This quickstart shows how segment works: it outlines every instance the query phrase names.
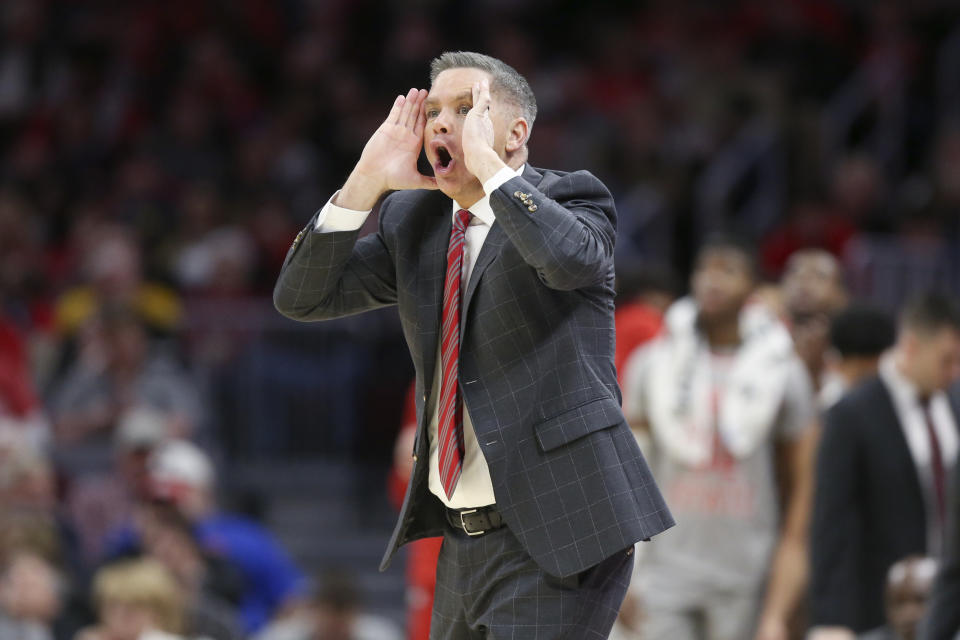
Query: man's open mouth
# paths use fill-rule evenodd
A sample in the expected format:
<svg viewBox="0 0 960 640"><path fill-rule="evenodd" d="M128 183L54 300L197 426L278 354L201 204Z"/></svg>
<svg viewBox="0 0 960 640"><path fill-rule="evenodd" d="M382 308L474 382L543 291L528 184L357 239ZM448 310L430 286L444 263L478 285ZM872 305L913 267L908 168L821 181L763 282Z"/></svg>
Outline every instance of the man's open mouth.
<svg viewBox="0 0 960 640"><path fill-rule="evenodd" d="M447 173L451 169L453 162L453 158L447 149L440 145L437 149L437 160L434 167L436 173L441 174Z"/></svg>

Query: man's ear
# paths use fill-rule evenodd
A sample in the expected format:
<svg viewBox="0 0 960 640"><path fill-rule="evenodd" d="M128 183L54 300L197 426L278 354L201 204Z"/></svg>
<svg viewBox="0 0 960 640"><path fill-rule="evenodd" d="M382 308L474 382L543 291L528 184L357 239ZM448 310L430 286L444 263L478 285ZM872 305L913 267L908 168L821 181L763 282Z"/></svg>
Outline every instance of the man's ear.
<svg viewBox="0 0 960 640"><path fill-rule="evenodd" d="M526 144L529 134L529 126L525 118L519 117L512 121L508 130L505 145L505 150L510 153L520 150Z"/></svg>

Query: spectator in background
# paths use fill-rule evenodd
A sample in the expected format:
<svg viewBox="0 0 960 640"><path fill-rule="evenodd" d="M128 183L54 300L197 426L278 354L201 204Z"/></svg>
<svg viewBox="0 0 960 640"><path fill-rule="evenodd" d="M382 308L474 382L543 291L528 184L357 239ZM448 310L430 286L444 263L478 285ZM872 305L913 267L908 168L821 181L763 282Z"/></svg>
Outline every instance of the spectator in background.
<svg viewBox="0 0 960 640"><path fill-rule="evenodd" d="M146 328L159 334L167 335L179 325L181 312L179 299L174 291L162 285L144 281L141 248L134 238L125 227L106 224L93 224L80 239L81 265L84 283L66 291L57 302L55 313L56 326L61 335L72 339L92 318L101 314L105 308L127 308L142 319Z"/></svg>
<svg viewBox="0 0 960 640"><path fill-rule="evenodd" d="M56 584L59 614L56 619L54 627L58 638L67 637L90 620L90 616L82 591L85 587L87 576L80 551L76 529L58 501L55 472L49 459L29 443L22 440L14 443L7 443L0 458L0 560L22 553L39 558L55 570L57 577Z"/></svg>
<svg viewBox="0 0 960 640"><path fill-rule="evenodd" d="M81 572L77 533L73 522L63 510L59 501L56 472L49 457L25 440L4 443L0 448L0 518L19 522L22 517L39 526L39 532L35 531L37 542L51 540L51 546L41 549L51 560L62 564L70 573L77 574ZM28 541L35 535L23 535L24 541ZM14 527L15 531L21 531L20 527Z"/></svg>
<svg viewBox="0 0 960 640"><path fill-rule="evenodd" d="M887 624L882 628L859 636L857 640L916 640L920 638L919 629L929 600L937 570L937 562L930 557L911 556L892 564L887 575L885 590L885 608Z"/></svg>
<svg viewBox="0 0 960 640"><path fill-rule="evenodd" d="M11 431L22 434L38 447L48 444L49 438L49 425L34 386L33 378L28 357L26 340L19 329L2 311L3 296L0 290L0 431Z"/></svg>
<svg viewBox="0 0 960 640"><path fill-rule="evenodd" d="M196 386L176 360L150 342L146 325L134 311L125 307L106 307L87 325L79 357L53 393L50 402L54 423L57 457L69 474L78 474L106 466L110 453L110 442L119 417L132 406L145 406L164 413L170 435L186 436L195 432L201 420L202 408Z"/></svg>
<svg viewBox="0 0 960 640"><path fill-rule="evenodd" d="M174 577L185 599L184 631L186 635L207 638L211 640L235 640L241 637L235 605L241 602L243 585L242 576L222 558L207 554L200 548L191 524L173 505L161 503L140 506L138 528L141 533L143 550L147 556L161 562Z"/></svg>
<svg viewBox="0 0 960 640"><path fill-rule="evenodd" d="M935 147L933 151L932 167L933 197L927 214L932 224L934 236L949 237L956 241L960 239L960 221L957 214L960 209L960 122L957 118L958 114L954 114L954 119L946 123L942 135L937 136Z"/></svg>
<svg viewBox="0 0 960 640"><path fill-rule="evenodd" d="M15 434L0 440L0 511L8 513L22 511L44 515L52 520L56 517L58 506L55 474L50 460L22 434Z"/></svg>
<svg viewBox="0 0 960 640"><path fill-rule="evenodd" d="M790 257L780 284L784 308L797 353L803 361L817 390L823 387L825 370L825 355L829 346L829 331L831 318L847 304L847 292L840 263L832 254L820 249L806 249L797 252Z"/></svg>
<svg viewBox="0 0 960 640"><path fill-rule="evenodd" d="M863 152L850 152L837 158L828 184L830 217L837 223L845 225L848 235L857 229L873 232L889 231L891 224L891 213L888 209L887 195L883 171L877 157ZM839 250L842 245L832 245Z"/></svg>
<svg viewBox="0 0 960 640"><path fill-rule="evenodd" d="M350 573L338 571L327 571L319 577L316 591L309 606L290 619L273 625L256 636L254 640L400 640L404 635L388 621L364 612L362 599L355 580Z"/></svg>
<svg viewBox="0 0 960 640"><path fill-rule="evenodd" d="M182 219L179 226L180 234L173 244L170 269L181 288L189 296L198 296L219 299L249 295L251 291L253 272L257 263L256 244L249 231L243 226L224 221L222 196L212 184L200 183L187 186L181 198L180 212Z"/></svg>
<svg viewBox="0 0 960 640"><path fill-rule="evenodd" d="M815 504L812 533L811 619L814 639L845 638L880 627L884 624L883 591L887 573L893 562L912 554L938 556L943 548L947 477L954 465L960 440L957 428L958 406L949 400L944 390L960 375L960 310L952 299L938 294L925 294L913 300L901 313L896 344L880 362L879 375L861 384L828 411L817 458Z"/></svg>
<svg viewBox="0 0 960 640"><path fill-rule="evenodd" d="M214 468L208 457L195 445L183 440L171 440L152 453L148 464L154 493L157 498L170 501L193 525L199 544L206 552L218 556L237 569L243 580L243 589L239 605L242 628L247 633L255 632L271 620L289 614L303 602L306 586L304 578L272 535L256 523L240 516L222 513L217 510L214 493L215 485ZM143 541L127 539L128 548Z"/></svg>
<svg viewBox="0 0 960 640"><path fill-rule="evenodd" d="M787 218L764 238L761 247L762 266L765 274L776 279L782 275L791 256L806 249L824 247L834 255L841 255L850 239L856 233L856 227L851 220L839 215L826 203L816 200L801 202L793 206Z"/></svg>
<svg viewBox="0 0 960 640"><path fill-rule="evenodd" d="M45 280L43 220L35 200L30 198L26 192L12 185L0 182L0 317L25 337L36 339L42 336L44 344L49 339L52 311L50 296L50 283Z"/></svg>
<svg viewBox="0 0 960 640"><path fill-rule="evenodd" d="M182 629L184 614L184 599L174 578L161 564L154 560L141 559L124 561L103 567L94 577L93 594L99 619L98 624L79 633L76 640L184 640L183 636L177 635Z"/></svg>
<svg viewBox="0 0 960 640"><path fill-rule="evenodd" d="M624 411L632 423L650 437L645 452L651 457L654 473L681 525L650 544L638 562L641 637L645 640L736 640L753 637L765 640L786 639L788 620L801 598L806 580L806 530L815 411L809 376L794 350L788 331L765 305L748 302L758 280L753 250L735 238L717 237L701 247L692 278L693 297L680 300L666 312L663 335L631 358L625 374ZM780 486L774 468L786 469Z"/></svg>
<svg viewBox="0 0 960 640"><path fill-rule="evenodd" d="M619 382L623 384L623 370L627 360L631 353L657 335L661 328L663 315L667 309L678 297L681 287L676 275L669 270L653 268L642 272L625 274L618 272L616 281L617 293L615 320L616 347L614 356Z"/></svg>
<svg viewBox="0 0 960 640"><path fill-rule="evenodd" d="M44 299L46 292L41 273L42 246L36 213L26 198L0 184L0 431L10 430L24 432L35 446L43 446L49 443L49 424L35 388L37 379L31 358L31 340L43 335L42 343L46 346L50 341L47 337L49 309L36 299Z"/></svg>
<svg viewBox="0 0 960 640"><path fill-rule="evenodd" d="M147 463L150 453L171 436L170 420L167 414L146 406L138 405L126 410L119 420L113 439L112 469L105 473L93 473L74 479L68 487L66 506L79 534L83 561L92 564L103 559L108 533L131 521L135 506L149 501L153 498Z"/></svg>
<svg viewBox="0 0 960 640"><path fill-rule="evenodd" d="M881 355L894 344L896 331L892 318L886 312L871 306L854 303L833 317L830 327L830 347L827 353L825 373L819 394L820 409L827 410L862 381L876 375Z"/></svg>
<svg viewBox="0 0 960 640"><path fill-rule="evenodd" d="M54 640L54 622L61 609L59 577L55 568L44 557L28 551L15 551L6 553L0 562L0 638L7 640Z"/></svg>

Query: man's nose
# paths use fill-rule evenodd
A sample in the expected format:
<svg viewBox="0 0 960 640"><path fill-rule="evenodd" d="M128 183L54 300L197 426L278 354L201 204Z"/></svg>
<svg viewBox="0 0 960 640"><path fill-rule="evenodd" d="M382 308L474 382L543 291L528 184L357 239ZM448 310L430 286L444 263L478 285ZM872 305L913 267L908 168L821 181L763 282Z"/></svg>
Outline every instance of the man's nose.
<svg viewBox="0 0 960 640"><path fill-rule="evenodd" d="M450 130L448 109L442 109L434 120L433 123L433 127L434 133L448 133Z"/></svg>

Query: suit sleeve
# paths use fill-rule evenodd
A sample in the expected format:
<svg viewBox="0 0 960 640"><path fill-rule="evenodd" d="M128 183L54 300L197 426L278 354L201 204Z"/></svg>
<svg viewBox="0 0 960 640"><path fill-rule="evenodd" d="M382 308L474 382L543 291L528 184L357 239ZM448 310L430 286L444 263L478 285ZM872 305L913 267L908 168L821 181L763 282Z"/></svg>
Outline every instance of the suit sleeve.
<svg viewBox="0 0 960 640"><path fill-rule="evenodd" d="M547 286L560 290L572 290L600 283L607 278L612 266L616 227L616 214L612 196L603 184L589 172L581 171L565 176L551 187L549 197L521 177L510 179L490 194L490 202L498 221L525 261L534 268Z"/></svg>
<svg viewBox="0 0 960 640"><path fill-rule="evenodd" d="M931 598L926 626L922 636L924 640L946 640L954 638L960 633L960 562L960 466L954 470L949 518L948 536L938 577Z"/></svg>
<svg viewBox="0 0 960 640"><path fill-rule="evenodd" d="M811 536L811 621L813 626L839 626L855 628L859 600L858 559L861 546L862 524L858 502L859 456L856 425L857 415L842 401L827 413L817 455L815 483L816 483Z"/></svg>
<svg viewBox="0 0 960 640"><path fill-rule="evenodd" d="M389 199L381 206L379 231L359 239L359 230L351 231L321 232L316 230L316 215L296 238L286 257L273 293L274 304L278 311L287 317L298 320L324 320L350 315L397 303L395 264L384 233L384 219L388 215Z"/></svg>

